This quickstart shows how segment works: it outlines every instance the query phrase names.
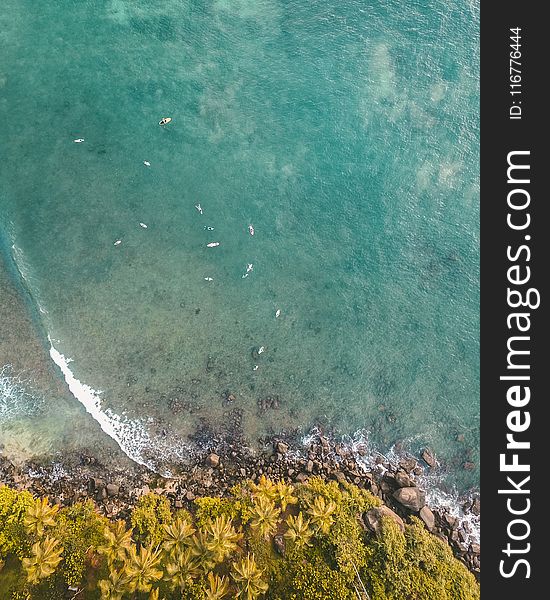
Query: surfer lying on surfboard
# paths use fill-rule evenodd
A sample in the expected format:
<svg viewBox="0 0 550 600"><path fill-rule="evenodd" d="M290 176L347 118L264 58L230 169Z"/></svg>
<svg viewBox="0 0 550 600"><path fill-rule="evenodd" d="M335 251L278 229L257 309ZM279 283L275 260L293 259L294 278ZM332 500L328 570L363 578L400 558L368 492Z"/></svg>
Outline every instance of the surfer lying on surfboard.
<svg viewBox="0 0 550 600"><path fill-rule="evenodd" d="M168 117L164 117L166 118L162 118L159 122L159 125L163 126L171 122L172 120L172 118Z"/></svg>

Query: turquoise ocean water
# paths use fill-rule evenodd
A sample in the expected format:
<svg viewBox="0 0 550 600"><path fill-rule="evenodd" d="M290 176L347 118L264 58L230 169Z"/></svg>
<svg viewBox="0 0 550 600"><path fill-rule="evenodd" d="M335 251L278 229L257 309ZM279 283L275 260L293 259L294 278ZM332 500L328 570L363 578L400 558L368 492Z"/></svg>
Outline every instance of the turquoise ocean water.
<svg viewBox="0 0 550 600"><path fill-rule="evenodd" d="M479 373L478 26L478 4L462 0L388 1L194 0L58 0L51 2L4 0L0 9L0 233L4 255L17 266L33 302L37 335L42 338L71 389L97 421L134 459L151 464L156 453L172 460L186 456L188 436L206 422L218 430L227 418L226 394L236 396L229 408L242 410L244 432L252 439L269 432L321 424L349 435L361 430L383 452L400 440L413 449L429 445L448 466L447 480L462 490L478 484L478 470L462 470L465 460L478 464ZM79 419L59 408L51 427L69 417L76 431L89 416L75 398ZM257 403L276 396L279 409L260 410ZM173 120L165 127L157 125L162 116ZM26 425L32 432L36 415Z"/></svg>

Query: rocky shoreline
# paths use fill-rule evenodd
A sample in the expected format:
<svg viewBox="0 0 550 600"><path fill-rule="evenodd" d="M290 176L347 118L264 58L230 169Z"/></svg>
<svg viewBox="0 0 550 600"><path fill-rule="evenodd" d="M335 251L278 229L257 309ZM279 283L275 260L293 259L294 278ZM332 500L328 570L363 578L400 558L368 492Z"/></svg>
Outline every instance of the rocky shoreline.
<svg viewBox="0 0 550 600"><path fill-rule="evenodd" d="M480 580L480 545L472 541L467 522L461 521L444 509L437 509L426 504L426 494L417 481L424 472L437 467L437 461L429 449L424 449L419 457L404 455L396 465L381 455L375 458L374 468L368 470L356 459L363 453L361 448L355 450L318 435L305 447L298 447L289 441L278 438L263 440L263 451L252 451L239 442L225 443L218 447L212 446L194 459L192 464L172 478L164 478L136 464L120 466L103 464L91 455L82 453L63 457L63 462L31 461L17 466L0 455L0 482L19 490L27 490L37 496L48 496L52 502L67 505L90 498L96 502L99 511L109 517L127 518L132 507L140 496L151 491L166 496L174 508L191 508L196 497L228 495L231 488L243 479L257 480L263 475L275 480L283 479L289 482L303 482L313 476L342 483L348 482L370 491L384 502L384 506L363 515L363 526L375 532L381 516L390 516L399 524L413 516L420 518L430 532L449 544L455 555ZM462 508L465 514L480 515L480 500L476 496Z"/></svg>

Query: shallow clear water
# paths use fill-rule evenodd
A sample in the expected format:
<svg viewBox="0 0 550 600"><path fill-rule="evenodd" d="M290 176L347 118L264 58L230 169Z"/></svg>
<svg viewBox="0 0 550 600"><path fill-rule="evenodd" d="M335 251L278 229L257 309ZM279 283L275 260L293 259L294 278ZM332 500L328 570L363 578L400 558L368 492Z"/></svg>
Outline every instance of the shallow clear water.
<svg viewBox="0 0 550 600"><path fill-rule="evenodd" d="M6 0L1 10L0 125L2 142L0 232L34 299L42 327L77 379L92 388L88 404L117 422L118 434L136 458L144 458L147 445L179 447L203 416L216 427L225 421L225 392L236 395L232 406L244 409L244 431L252 438L271 430L304 428L318 421L348 434L362 428L381 449L403 439L413 447L429 445L452 467L450 477L460 488L477 485L477 471L462 471L464 460L478 461L478 140L478 6L462 2L220 0L216 2L115 0L42 3ZM278 395L280 409L259 411L257 401ZM174 120L163 128L157 122L166 115Z"/></svg>

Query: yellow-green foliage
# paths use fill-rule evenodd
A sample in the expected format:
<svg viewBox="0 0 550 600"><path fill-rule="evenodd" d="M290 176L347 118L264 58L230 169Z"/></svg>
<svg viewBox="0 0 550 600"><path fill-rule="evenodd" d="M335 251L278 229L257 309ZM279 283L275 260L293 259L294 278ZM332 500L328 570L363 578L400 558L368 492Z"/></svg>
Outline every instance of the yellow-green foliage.
<svg viewBox="0 0 550 600"><path fill-rule="evenodd" d="M31 541L26 532L24 522L27 511L34 503L33 495L26 491L18 492L3 485L0 489L0 560L11 554L16 556L20 559L29 554L31 546Z"/></svg>
<svg viewBox="0 0 550 600"><path fill-rule="evenodd" d="M235 521L237 525L245 525L251 520L253 504L250 499L240 487L235 487L232 491L234 496L229 498L207 497L197 498L194 502L196 507L195 518L198 527L204 527L209 521L213 521L217 516L226 516Z"/></svg>
<svg viewBox="0 0 550 600"><path fill-rule="evenodd" d="M53 535L58 539L64 548L63 559L60 569L61 575L68 586L78 586L84 578L88 554L97 553L97 549L104 543L104 531L108 524L107 519L98 514L91 499L83 503L79 502L69 507L61 509L56 516L56 524L52 531Z"/></svg>
<svg viewBox="0 0 550 600"><path fill-rule="evenodd" d="M169 502L167 498L151 493L141 496L132 512L131 521L134 531L135 538L139 543L147 545L151 544L154 545L161 543L163 539L163 525L171 522L172 518Z"/></svg>
<svg viewBox="0 0 550 600"><path fill-rule="evenodd" d="M391 519L383 519L379 535L366 533L359 519L360 514L381 503L377 498L355 486L313 478L307 484L279 485L264 478L259 483L245 482L232 490L232 498L199 498L190 512L181 509L172 515L166 497L148 494L139 500L131 515L131 528L123 521L111 522L97 513L92 502L79 503L52 514L40 536L35 522L26 527L24 522L30 506L39 507L29 493L0 488L0 600L57 600L63 597L68 585L85 587L85 597L91 599L208 600L230 598L277 600L356 600L355 587L360 588L357 571L372 600L479 600L479 585L463 564L454 558L448 545L429 533L418 519L412 519L403 533ZM281 539L287 547L281 556ZM281 536L275 545L274 536Z"/></svg>
<svg viewBox="0 0 550 600"><path fill-rule="evenodd" d="M206 526L210 521L214 521L218 516L225 516L235 520L239 515L239 507L236 501L230 498L208 497L196 498L194 502L196 507L195 518L198 527L201 528Z"/></svg>
<svg viewBox="0 0 550 600"><path fill-rule="evenodd" d="M368 556L366 566L362 573L365 583L372 591L372 600L396 600L410 597L425 600L479 600L479 587L475 579L462 563L455 559L449 546L434 536L427 532L419 520L413 519L412 524L407 526L404 535L391 519L385 518L382 521L382 533L367 548Z"/></svg>
<svg viewBox="0 0 550 600"><path fill-rule="evenodd" d="M357 598L353 590L353 581L327 564L325 556L319 549L309 549L305 550L297 550L289 553L281 566L277 577L271 582L272 592L271 599L276 600L353 600Z"/></svg>

